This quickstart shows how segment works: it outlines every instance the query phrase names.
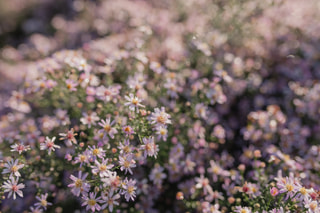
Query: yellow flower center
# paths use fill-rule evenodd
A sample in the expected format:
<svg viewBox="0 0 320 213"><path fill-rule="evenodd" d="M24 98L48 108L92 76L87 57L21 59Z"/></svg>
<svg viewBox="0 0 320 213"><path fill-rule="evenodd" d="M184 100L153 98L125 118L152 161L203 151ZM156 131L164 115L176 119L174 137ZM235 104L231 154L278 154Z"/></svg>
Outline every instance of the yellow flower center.
<svg viewBox="0 0 320 213"><path fill-rule="evenodd" d="M75 186L78 188L82 187L82 180L81 179L77 179L75 182Z"/></svg>
<svg viewBox="0 0 320 213"><path fill-rule="evenodd" d="M107 132L109 132L111 130L111 126L107 124L107 125L104 126L104 130Z"/></svg>
<svg viewBox="0 0 320 213"><path fill-rule="evenodd" d="M105 171L107 168L107 166L105 165L100 165L100 169L99 167L100 171Z"/></svg>
<svg viewBox="0 0 320 213"><path fill-rule="evenodd" d="M137 105L138 105L139 101L138 103L138 100L135 98L132 99L132 104Z"/></svg>
<svg viewBox="0 0 320 213"><path fill-rule="evenodd" d="M41 205L45 207L47 206L47 201L43 199L41 201Z"/></svg>
<svg viewBox="0 0 320 213"><path fill-rule="evenodd" d="M15 173L18 169L19 168L15 165L13 165L11 169L11 172Z"/></svg>
<svg viewBox="0 0 320 213"><path fill-rule="evenodd" d="M129 194L132 194L134 191L134 187L132 186L128 186L127 190Z"/></svg>
<svg viewBox="0 0 320 213"><path fill-rule="evenodd" d="M92 153L94 154L92 155L96 155L95 156L99 154L100 152L100 150L98 149L94 149Z"/></svg>
<svg viewBox="0 0 320 213"><path fill-rule="evenodd" d="M294 187L290 184L286 184L286 188L289 192L293 191Z"/></svg>
<svg viewBox="0 0 320 213"><path fill-rule="evenodd" d="M88 205L93 206L97 203L96 202L94 199L89 199L88 201Z"/></svg>
<svg viewBox="0 0 320 213"><path fill-rule="evenodd" d="M306 191L305 187L301 187L303 188L300 188L300 192L302 195L306 195L307 193L307 189Z"/></svg>
<svg viewBox="0 0 320 213"><path fill-rule="evenodd" d="M160 115L157 117L157 122L162 124L166 124L165 123L166 120L164 116Z"/></svg>

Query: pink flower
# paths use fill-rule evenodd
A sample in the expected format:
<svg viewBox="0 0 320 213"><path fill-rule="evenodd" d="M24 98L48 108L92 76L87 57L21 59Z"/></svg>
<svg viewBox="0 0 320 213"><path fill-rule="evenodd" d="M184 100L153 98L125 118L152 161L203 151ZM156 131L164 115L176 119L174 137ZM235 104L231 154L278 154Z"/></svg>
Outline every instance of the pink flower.
<svg viewBox="0 0 320 213"><path fill-rule="evenodd" d="M114 135L118 133L119 132L115 129L117 128L112 127L115 123L115 121L111 121L111 119L110 118L106 118L106 120L101 120L101 122L97 123L104 129L100 129L99 132L103 133L105 138L108 134L110 137L110 138L114 138Z"/></svg>
<svg viewBox="0 0 320 213"><path fill-rule="evenodd" d="M273 187L270 189L270 193L273 197L278 195L279 194L279 190L275 187Z"/></svg>
<svg viewBox="0 0 320 213"><path fill-rule="evenodd" d="M144 151L144 157L147 158L145 157L149 156L153 157L152 156L156 158L157 156L157 152L158 154L159 149L157 144L155 144L154 139L153 137L145 138L145 137L142 139L144 144L143 146L142 144L140 149Z"/></svg>
<svg viewBox="0 0 320 213"><path fill-rule="evenodd" d="M55 148L60 149L60 146L54 144L54 142L56 138L57 137L53 137L51 140L49 137L46 137L45 142L40 144L40 150L48 150L48 154L51 155L51 152L56 150L55 149Z"/></svg>
<svg viewBox="0 0 320 213"><path fill-rule="evenodd" d="M65 81L67 89L70 91L75 91L78 89L76 88L77 86L79 84L74 81L70 79L68 79Z"/></svg>
<svg viewBox="0 0 320 213"><path fill-rule="evenodd" d="M9 198L10 198L12 194L13 196L14 201L16 198L16 194L17 194L21 197L23 197L23 194L21 190L19 190L25 188L25 185L21 183L19 184L18 185L19 176L15 181L14 177L11 176L9 181L8 179L6 183L5 181L2 187L4 188L4 192L9 192L8 197Z"/></svg>
<svg viewBox="0 0 320 213"><path fill-rule="evenodd" d="M143 107L141 108L146 107L140 103L141 101L138 97L134 96L131 92L129 95L130 96L125 96L125 99L128 101L123 105L128 106L130 107L128 108L132 111L136 111L135 110L138 112L139 111L139 107Z"/></svg>

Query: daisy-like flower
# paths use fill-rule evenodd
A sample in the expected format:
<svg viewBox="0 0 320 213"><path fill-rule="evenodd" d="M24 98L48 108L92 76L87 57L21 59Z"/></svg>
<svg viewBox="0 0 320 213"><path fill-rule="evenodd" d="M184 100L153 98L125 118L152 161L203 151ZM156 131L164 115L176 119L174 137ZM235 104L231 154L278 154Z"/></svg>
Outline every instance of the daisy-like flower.
<svg viewBox="0 0 320 213"><path fill-rule="evenodd" d="M154 156L156 159L157 155L157 154L159 150L159 148L157 144L155 144L154 139L153 137L145 138L145 137L142 139L144 144L143 146L142 144L140 149L144 151L144 157L146 158L148 156L152 156L150 157Z"/></svg>
<svg viewBox="0 0 320 213"><path fill-rule="evenodd" d="M121 197L120 196L119 194L114 194L114 191L112 190L106 193L102 193L102 199L105 203L106 204L102 205L102 209L104 209L108 206L109 211L112 212L113 210L113 206L115 205L119 205L119 202L115 201L117 200Z"/></svg>
<svg viewBox="0 0 320 213"><path fill-rule="evenodd" d="M251 213L252 211L247 207L236 206L235 213Z"/></svg>
<svg viewBox="0 0 320 213"><path fill-rule="evenodd" d="M145 106L140 103L141 101L138 97L134 96L131 92L129 95L130 96L125 96L125 99L128 101L123 105L128 106L131 111L135 111L135 109L138 113L139 111L139 107L140 107L144 108Z"/></svg>
<svg viewBox="0 0 320 213"><path fill-rule="evenodd" d="M95 165L93 166L91 166L93 174L94 173L95 174L99 174L100 177L105 177L109 176L110 170L113 166L112 164L107 165L108 161L108 159L102 159L102 163L98 162L100 161L95 160Z"/></svg>
<svg viewBox="0 0 320 213"><path fill-rule="evenodd" d="M205 195L208 194L209 191L212 191L212 189L210 185L209 184L209 179L204 177L204 176L202 173L199 179L199 177L194 178L196 179L194 180L198 183L194 186L198 189L201 189L202 188Z"/></svg>
<svg viewBox="0 0 320 213"><path fill-rule="evenodd" d="M158 186L159 188L162 184L162 181L167 177L165 173L163 172L164 170L165 169L158 164L156 164L154 168L152 170L149 176L150 180L152 180L154 184Z"/></svg>
<svg viewBox="0 0 320 213"><path fill-rule="evenodd" d="M90 192L89 195L89 197L85 195L85 196L82 197L84 201L82 204L82 206L86 206L86 210L88 211L89 209L93 212L97 211L95 210L100 211L101 209L101 205L100 207L99 203L103 203L103 201L100 196L99 198L98 196L96 199L97 193Z"/></svg>
<svg viewBox="0 0 320 213"><path fill-rule="evenodd" d="M75 91L78 89L76 88L78 85L78 83L77 83L71 79L68 79L65 81L67 89L70 91Z"/></svg>
<svg viewBox="0 0 320 213"><path fill-rule="evenodd" d="M105 149L104 151L101 147L97 147L94 145L91 147L89 147L90 155L90 160L95 161L97 158L98 157L102 159L105 157Z"/></svg>
<svg viewBox="0 0 320 213"><path fill-rule="evenodd" d="M136 196L136 188L135 183L136 185L136 180L131 179L129 180L126 178L122 184L123 188L122 192L120 193L124 195L127 202L129 202L130 198L133 202Z"/></svg>
<svg viewBox="0 0 320 213"><path fill-rule="evenodd" d="M130 141L127 139L126 138L123 145L121 142L120 142L118 146L119 151L120 149L120 154L127 154L131 153L133 149L131 145L130 147Z"/></svg>
<svg viewBox="0 0 320 213"><path fill-rule="evenodd" d="M24 145L23 143L17 144L16 143L10 146L11 148L10 152L11 150L11 152L15 152L15 151L19 153L20 154L25 151L26 151L30 150L30 146L28 145Z"/></svg>
<svg viewBox="0 0 320 213"><path fill-rule="evenodd" d="M56 138L57 137L53 137L51 140L49 137L46 137L45 142L40 144L40 150L48 150L48 154L51 155L51 152L56 150L55 149L55 148L60 149L60 146L59 146L55 144L54 143L54 142Z"/></svg>
<svg viewBox="0 0 320 213"><path fill-rule="evenodd" d="M135 133L133 129L130 125L126 125L128 126L124 126L122 129L126 136L129 136Z"/></svg>
<svg viewBox="0 0 320 213"><path fill-rule="evenodd" d="M320 212L320 208L318 202L318 201L310 199L309 199L305 201L305 208L306 208L308 213L318 213Z"/></svg>
<svg viewBox="0 0 320 213"><path fill-rule="evenodd" d="M297 184L297 180L296 180L292 177L288 177L284 178L275 178L277 181L277 188L279 189L279 193L286 193L286 198L284 199L292 198L299 189L298 185Z"/></svg>
<svg viewBox="0 0 320 213"><path fill-rule="evenodd" d="M30 207L30 213L42 213L43 212L42 208L41 210L39 206L35 208L34 207Z"/></svg>
<svg viewBox="0 0 320 213"><path fill-rule="evenodd" d="M15 162L12 158L11 161L7 162L4 166L5 168L2 173L3 174L11 173L10 174L10 178L13 175L17 177L20 177L21 175L19 171L18 170L24 167L24 164L20 164L19 166L18 161L20 160L16 159Z"/></svg>
<svg viewBox="0 0 320 213"><path fill-rule="evenodd" d="M1 186L4 188L4 192L8 192L8 198L10 198L13 194L13 198L15 201L16 197L16 193L17 194L21 197L23 197L23 193L20 189L26 188L24 187L26 186L22 183L18 184L19 178L18 176L16 180L11 175L10 180L5 181L4 184Z"/></svg>
<svg viewBox="0 0 320 213"><path fill-rule="evenodd" d="M89 163L89 157L90 155L89 150L87 150L82 153L78 153L80 154L76 157L75 158L75 163L80 163L80 168L82 167L83 163Z"/></svg>
<svg viewBox="0 0 320 213"><path fill-rule="evenodd" d="M47 211L47 207L51 205L52 205L52 203L47 201L48 194L47 193L45 194L41 194L39 198L39 196L36 196L36 199L40 202L35 203L34 206L39 207L43 207L45 211L46 209Z"/></svg>
<svg viewBox="0 0 320 213"><path fill-rule="evenodd" d="M112 127L115 123L115 121L111 121L111 119L110 118L106 118L106 120L101 120L101 122L97 123L104 129L101 129L100 128L99 133L103 133L105 138L108 134L113 140L115 134L116 134L119 132L115 129L117 128Z"/></svg>
<svg viewBox="0 0 320 213"><path fill-rule="evenodd" d="M87 194L87 193L90 189L90 184L86 182L86 178L88 174L86 172L83 176L82 173L82 171L79 171L78 176L78 177L71 175L70 178L73 182L74 183L69 184L68 187L72 188L71 191L75 196L79 197L81 193L85 195Z"/></svg>
<svg viewBox="0 0 320 213"><path fill-rule="evenodd" d="M96 112L92 112L91 114L83 113L83 117L80 120L82 124L87 125L90 129L91 127L91 125L95 125L96 123L99 119L99 117L98 117Z"/></svg>
<svg viewBox="0 0 320 213"><path fill-rule="evenodd" d="M120 178L117 174L116 172L110 172L108 177L104 178L101 178L101 180L104 184L103 183L103 187L110 187L111 192L112 191L116 191L119 187L121 182L120 183Z"/></svg>
<svg viewBox="0 0 320 213"><path fill-rule="evenodd" d="M160 125L162 126L157 126L156 129L156 134L158 135L157 140L161 140L161 138L164 142L165 141L167 140L168 132L168 131L166 126L164 126Z"/></svg>
<svg viewBox="0 0 320 213"><path fill-rule="evenodd" d="M77 144L77 139L76 141L75 137L77 134L78 133L74 133L74 129L72 128L66 133L59 133L59 136L61 136L60 140L65 140L66 145L68 146L72 146L72 144Z"/></svg>
<svg viewBox="0 0 320 213"><path fill-rule="evenodd" d="M165 112L165 108L163 107L161 107L161 111L159 108L155 108L154 111L149 118L151 124L153 124L161 126L165 126L167 124L171 124L171 119L170 121L171 116Z"/></svg>
<svg viewBox="0 0 320 213"><path fill-rule="evenodd" d="M131 168L136 167L136 163L134 159L133 160L133 155L131 154L126 154L128 155L120 156L119 157L119 164L121 165L120 169L121 171L125 170L125 174L129 171L130 174L133 174L132 170L131 169Z"/></svg>

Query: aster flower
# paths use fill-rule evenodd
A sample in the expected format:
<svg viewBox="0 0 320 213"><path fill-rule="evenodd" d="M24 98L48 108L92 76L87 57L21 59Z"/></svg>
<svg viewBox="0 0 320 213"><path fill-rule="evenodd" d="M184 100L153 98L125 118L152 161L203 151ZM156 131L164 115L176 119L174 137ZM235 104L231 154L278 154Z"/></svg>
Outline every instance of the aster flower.
<svg viewBox="0 0 320 213"><path fill-rule="evenodd" d="M212 191L212 189L210 185L209 184L209 179L204 177L203 173L202 175L201 173L200 178L198 177L195 178L196 183L197 182L195 186L197 189L201 189L202 188L205 195L208 194L209 191Z"/></svg>
<svg viewBox="0 0 320 213"><path fill-rule="evenodd" d="M149 176L149 179L154 182L153 183L159 187L161 186L163 179L164 179L168 176L163 172L164 170L165 169L158 164L156 164L154 168L152 170Z"/></svg>
<svg viewBox="0 0 320 213"><path fill-rule="evenodd" d="M35 208L33 206L31 207L30 208L30 213L42 213L43 212L42 208L41 210L39 206Z"/></svg>
<svg viewBox="0 0 320 213"><path fill-rule="evenodd" d="M54 143L54 142L56 138L57 137L53 137L51 140L49 137L46 137L45 142L40 144L40 150L48 150L48 153L50 156L52 151L55 151L56 147L58 149L60 149L60 146L59 146L55 144Z"/></svg>
<svg viewBox="0 0 320 213"><path fill-rule="evenodd" d="M136 188L135 183L136 185L136 180L131 179L129 180L126 178L122 184L123 185L123 189L121 193L122 194L124 195L127 202L129 202L130 198L133 202L136 196Z"/></svg>
<svg viewBox="0 0 320 213"><path fill-rule="evenodd" d="M94 161L98 158L96 157L103 159L105 156L105 150L104 150L100 147L96 147L94 144L91 148L89 145L90 157L90 159Z"/></svg>
<svg viewBox="0 0 320 213"><path fill-rule="evenodd" d="M40 202L35 203L34 206L39 207L43 207L45 211L46 209L47 211L47 207L53 204L47 201L48 194L47 193L45 194L41 194L39 198L39 196L36 196L36 199Z"/></svg>
<svg viewBox="0 0 320 213"><path fill-rule="evenodd" d="M125 170L125 174L129 171L130 174L133 174L132 170L130 169L136 167L136 163L134 159L133 160L133 155L131 154L126 154L128 155L119 156L119 163L121 167L120 168L121 171Z"/></svg>
<svg viewBox="0 0 320 213"><path fill-rule="evenodd" d="M132 111L136 111L135 110L138 112L139 111L139 107L143 107L141 108L146 107L140 103L141 101L138 97L134 96L131 92L129 95L130 96L125 96L125 99L128 101L123 105L128 106L130 107L128 108Z"/></svg>
<svg viewBox="0 0 320 213"><path fill-rule="evenodd" d="M114 194L114 191L112 190L106 193L102 193L102 200L106 203L102 205L102 209L104 209L108 206L109 211L112 212L113 210L113 206L115 205L119 205L119 202L117 201L120 197L120 195L118 194Z"/></svg>
<svg viewBox="0 0 320 213"><path fill-rule="evenodd" d="M157 126L156 129L156 134L158 135L157 140L161 140L162 139L164 141L166 141L168 136L168 131L166 126L164 126L160 125L162 126Z"/></svg>
<svg viewBox="0 0 320 213"><path fill-rule="evenodd" d="M310 199L309 199L305 201L305 206L304 206L307 210L308 213L319 213L320 211L320 209L318 201Z"/></svg>
<svg viewBox="0 0 320 213"><path fill-rule="evenodd" d="M28 145L24 145L24 143L22 142L19 144L16 143L10 146L11 148L10 152L11 150L11 152L15 152L15 151L19 153L20 154L25 151L26 151L30 150L30 146Z"/></svg>
<svg viewBox="0 0 320 213"><path fill-rule="evenodd" d="M153 157L152 156L156 158L157 156L157 154L159 150L159 148L157 144L155 144L154 139L153 137L149 137L149 138L144 137L142 140L144 144L143 146L142 144L140 148L143 152L144 150L144 157L147 158L145 157L149 156Z"/></svg>
<svg viewBox="0 0 320 213"><path fill-rule="evenodd" d="M130 125L126 125L128 126L124 126L122 129L126 136L129 136L135 133L133 129Z"/></svg>
<svg viewBox="0 0 320 213"><path fill-rule="evenodd" d="M91 166L92 170L93 173L95 174L99 174L100 177L105 177L109 176L110 170L113 166L112 164L106 164L108 163L108 159L102 159L102 163L98 162L100 161L95 160L95 165Z"/></svg>
<svg viewBox="0 0 320 213"><path fill-rule="evenodd" d="M120 154L128 154L132 152L133 148L134 147L130 146L130 141L127 139L125 139L124 143L119 142L118 149L120 150Z"/></svg>
<svg viewBox="0 0 320 213"><path fill-rule="evenodd" d="M67 89L70 91L77 91L77 88L76 88L78 85L78 83L77 83L71 79L68 79L65 81Z"/></svg>
<svg viewBox="0 0 320 213"><path fill-rule="evenodd" d="M275 178L277 181L277 188L279 189L279 193L286 193L286 198L284 199L292 198L299 189L298 184L297 186L297 181L292 177L287 177L285 178Z"/></svg>
<svg viewBox="0 0 320 213"><path fill-rule="evenodd" d="M12 158L11 161L7 162L4 166L5 168L2 173L3 174L11 173L10 174L10 178L13 175L17 177L20 177L21 175L19 171L18 170L24 167L24 164L19 164L18 166L18 161L20 160L16 159L15 162Z"/></svg>
<svg viewBox="0 0 320 213"><path fill-rule="evenodd" d="M100 196L99 198L98 196L96 199L97 193L91 192L89 193L89 197L85 195L81 198L85 201L82 204L82 206L86 206L86 210L88 211L89 209L93 212L97 211L95 210L100 211L101 209L101 205L100 207L99 203L103 203L103 201Z"/></svg>
<svg viewBox="0 0 320 213"><path fill-rule="evenodd" d="M249 207L236 206L235 213L251 213L252 212L251 209L247 208Z"/></svg>
<svg viewBox="0 0 320 213"><path fill-rule="evenodd" d="M84 151L83 153L79 153L77 157L75 157L75 159L74 163L80 163L80 168L82 167L83 163L89 163L90 151L88 150Z"/></svg>
<svg viewBox="0 0 320 213"><path fill-rule="evenodd" d="M115 172L110 172L108 177L104 178L101 178L102 183L103 181L103 186L106 187L110 187L111 192L112 191L116 191L119 188L120 184L120 177L116 175L118 174Z"/></svg>
<svg viewBox="0 0 320 213"><path fill-rule="evenodd" d="M81 123L88 126L90 129L91 127L91 126L96 124L96 123L99 119L99 117L98 117L96 112L92 112L91 114L83 113L83 117L81 118L80 119Z"/></svg>
<svg viewBox="0 0 320 213"><path fill-rule="evenodd" d="M171 119L170 121L171 116L165 112L165 108L163 107L161 107L161 111L159 108L155 108L154 111L149 118L151 124L160 125L165 126L167 124L171 124Z"/></svg>
<svg viewBox="0 0 320 213"><path fill-rule="evenodd" d="M79 197L80 195L80 193L85 194L90 190L90 184L86 182L86 178L88 174L86 172L83 176L82 173L82 171L79 171L78 176L78 177L71 175L70 178L73 182L74 183L69 184L68 187L72 188L71 191L75 196Z"/></svg>
<svg viewBox="0 0 320 213"><path fill-rule="evenodd" d="M4 183L2 186L4 188L4 192L9 192L8 197L9 199L13 194L13 198L15 201L16 197L16 193L17 194L21 197L23 197L23 193L20 189L26 188L24 187L26 186L22 183L18 184L19 178L18 176L16 180L12 175L10 178L10 179L5 182Z"/></svg>
<svg viewBox="0 0 320 213"><path fill-rule="evenodd" d="M59 133L59 136L61 136L60 140L65 140L66 145L68 146L72 146L72 144L77 144L77 141L74 136L78 135L76 134L78 133L74 133L74 129L72 128L66 133Z"/></svg>
<svg viewBox="0 0 320 213"><path fill-rule="evenodd" d="M112 127L115 123L115 121L111 121L111 119L110 118L106 118L106 120L101 120L101 122L97 123L104 129L100 129L99 132L104 134L104 138L105 137L108 135L111 137L109 138L114 138L114 135L118 133L119 132L115 129L117 128Z"/></svg>

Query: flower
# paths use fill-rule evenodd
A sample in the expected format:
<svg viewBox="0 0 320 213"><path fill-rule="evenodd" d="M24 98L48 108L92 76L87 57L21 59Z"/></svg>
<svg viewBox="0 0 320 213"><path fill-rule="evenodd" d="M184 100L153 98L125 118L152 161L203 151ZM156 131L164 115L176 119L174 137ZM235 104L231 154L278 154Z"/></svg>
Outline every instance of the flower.
<svg viewBox="0 0 320 213"><path fill-rule="evenodd" d="M78 133L74 133L74 129L72 128L66 133L59 133L60 137L61 136L60 140L66 140L66 142L65 142L67 146L72 146L72 144L77 144L77 141L74 136L78 135L76 134Z"/></svg>
<svg viewBox="0 0 320 213"><path fill-rule="evenodd" d="M72 188L71 191L75 196L79 197L80 195L80 193L85 194L90 190L90 183L89 185L86 181L86 178L88 174L86 172L82 177L82 171L79 171L78 176L78 177L71 175L70 178L73 182L74 183L69 184L68 187Z"/></svg>
<svg viewBox="0 0 320 213"><path fill-rule="evenodd" d="M40 202L35 203L34 206L39 207L37 206L42 207L43 207L45 211L46 209L47 211L47 207L53 204L47 201L48 194L47 193L45 194L41 194L39 198L39 196L36 196L36 199Z"/></svg>
<svg viewBox="0 0 320 213"><path fill-rule="evenodd" d="M126 154L128 155L119 156L119 164L121 165L120 169L121 171L125 170L125 174L129 171L130 174L133 174L132 170L131 169L131 168L136 167L136 163L134 159L133 160L133 155L131 154Z"/></svg>
<svg viewBox="0 0 320 213"><path fill-rule="evenodd" d="M126 127L125 125L122 129L127 137L128 136L129 136L135 133L132 127L128 125Z"/></svg>
<svg viewBox="0 0 320 213"><path fill-rule="evenodd" d="M288 197L292 198L299 189L298 185L296 184L299 182L292 177L288 177L284 178L275 178L277 181L277 188L279 189L279 193L287 193L286 199L290 198Z"/></svg>
<svg viewBox="0 0 320 213"><path fill-rule="evenodd" d="M13 196L14 201L16 198L16 194L17 194L21 197L23 197L23 193L20 189L26 188L24 187L26 186L22 183L18 184L19 178L18 176L16 180L11 176L9 181L8 179L6 183L5 181L2 187L4 188L4 192L9 192L8 197L9 198L10 198L12 194Z"/></svg>
<svg viewBox="0 0 320 213"><path fill-rule="evenodd" d="M101 197L96 198L97 194L97 193L90 192L89 195L89 197L85 195L85 196L82 197L84 201L82 204L82 206L87 206L86 208L87 212L89 209L93 212L97 211L95 210L99 211L101 210L101 206L97 203L103 203L103 200L101 200Z"/></svg>
<svg viewBox="0 0 320 213"><path fill-rule="evenodd" d="M106 204L102 205L102 209L104 209L108 206L109 211L112 212L113 210L113 205L119 205L119 202L115 201L120 198L120 195L118 194L114 194L114 192L112 189L110 192L106 193L107 194L102 193L102 199L105 203Z"/></svg>
<svg viewBox="0 0 320 213"><path fill-rule="evenodd" d="M152 170L149 176L150 180L152 180L154 184L155 184L159 187L161 186L163 179L164 179L168 176L163 172L164 170L165 169L158 164L156 164L154 168Z"/></svg>
<svg viewBox="0 0 320 213"><path fill-rule="evenodd" d="M130 179L131 180L127 180L127 177L122 184L123 185L123 189L121 194L124 194L126 201L129 202L130 198L133 202L136 196L136 191L135 193L136 188L135 183L136 185L136 180Z"/></svg>
<svg viewBox="0 0 320 213"><path fill-rule="evenodd" d="M104 137L106 137L108 134L112 139L114 138L114 134L116 134L119 132L116 130L117 129L111 126L115 124L115 121L112 121L112 123L110 118L106 118L106 120L101 120L101 122L97 123L102 127L104 128L99 130L100 133L104 133Z"/></svg>
<svg viewBox="0 0 320 213"><path fill-rule="evenodd" d="M49 137L46 137L45 142L40 144L40 150L46 150L46 149L48 150L48 154L51 155L51 152L56 150L55 149L55 148L60 149L60 146L54 144L54 142L56 138L57 137L53 137L51 140Z"/></svg>
<svg viewBox="0 0 320 213"><path fill-rule="evenodd" d="M91 128L91 125L95 125L98 120L99 120L99 117L98 117L96 112L92 112L91 114L83 113L83 117L80 120L82 124L87 125L88 125L89 128Z"/></svg>
<svg viewBox="0 0 320 213"><path fill-rule="evenodd" d="M139 107L143 107L141 108L146 107L140 103L141 101L138 97L134 96L131 92L129 95L130 96L125 96L125 99L128 101L123 105L128 106L130 107L128 108L132 111L136 111L135 110L138 112L139 111Z"/></svg>
<svg viewBox="0 0 320 213"><path fill-rule="evenodd" d="M17 176L15 177L20 177L21 175L18 170L24 167L24 164L22 164L18 165L18 161L19 161L17 158L14 162L13 159L11 159L11 161L6 163L4 166L7 167L3 170L2 174L5 174L10 173L10 178L13 175Z"/></svg>
<svg viewBox="0 0 320 213"><path fill-rule="evenodd" d="M17 144L16 143L12 145L11 146L12 149L9 151L13 152L15 151L19 153L20 155L23 151L27 151L30 150L30 146L28 145L24 145L23 143Z"/></svg>
<svg viewBox="0 0 320 213"><path fill-rule="evenodd" d="M247 207L236 206L235 213L251 213L252 211Z"/></svg>
<svg viewBox="0 0 320 213"><path fill-rule="evenodd" d="M151 124L157 124L155 125L165 126L167 124L171 124L171 119L170 121L171 116L165 112L165 108L163 107L161 107L161 111L159 108L155 108L154 111L149 118Z"/></svg>
<svg viewBox="0 0 320 213"><path fill-rule="evenodd" d="M76 91L77 90L76 86L77 88L78 83L74 82L72 79L68 79L65 81L67 89L70 91Z"/></svg>
<svg viewBox="0 0 320 213"><path fill-rule="evenodd" d="M100 161L95 160L95 165L93 166L91 166L93 174L94 173L95 174L99 174L100 177L105 177L109 176L110 170L113 166L114 165L107 165L108 161L108 159L102 159L102 163L98 162Z"/></svg>
<svg viewBox="0 0 320 213"><path fill-rule="evenodd" d="M279 190L275 187L273 187L270 189L270 193L273 197L279 194Z"/></svg>
<svg viewBox="0 0 320 213"><path fill-rule="evenodd" d="M152 157L153 155L156 159L157 155L157 154L159 150L159 148L157 144L155 144L154 139L153 137L145 138L145 137L141 140L143 140L144 145L141 145L140 149L144 151L144 156L146 159L147 155Z"/></svg>

